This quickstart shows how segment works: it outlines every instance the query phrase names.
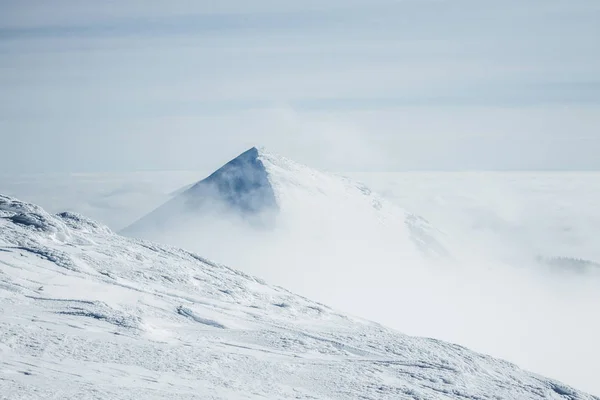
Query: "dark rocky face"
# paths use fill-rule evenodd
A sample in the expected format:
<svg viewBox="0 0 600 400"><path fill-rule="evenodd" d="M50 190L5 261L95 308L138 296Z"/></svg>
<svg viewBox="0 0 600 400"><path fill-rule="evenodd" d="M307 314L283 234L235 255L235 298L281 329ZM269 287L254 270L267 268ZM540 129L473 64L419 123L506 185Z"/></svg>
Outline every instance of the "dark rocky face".
<svg viewBox="0 0 600 400"><path fill-rule="evenodd" d="M207 178L199 182L184 193L188 204L192 206L200 206L206 201L220 201L241 212L250 214L278 208L274 193L268 178L267 173L262 163L258 158L259 154L257 148L252 148L226 164Z"/></svg>

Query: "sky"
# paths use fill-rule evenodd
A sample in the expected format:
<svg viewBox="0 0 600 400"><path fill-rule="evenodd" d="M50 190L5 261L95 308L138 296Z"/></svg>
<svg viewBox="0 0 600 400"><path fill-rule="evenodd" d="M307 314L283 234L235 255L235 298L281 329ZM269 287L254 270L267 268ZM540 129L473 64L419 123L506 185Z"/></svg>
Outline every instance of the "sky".
<svg viewBox="0 0 600 400"><path fill-rule="evenodd" d="M314 167L340 171L471 170L600 170L600 3L596 0L528 0L524 1L436 0L342 0L285 2L271 0L243 1L110 1L72 0L40 1L0 0L0 139L4 150L0 167L5 172L99 172L151 170L211 170L253 145L260 145Z"/></svg>

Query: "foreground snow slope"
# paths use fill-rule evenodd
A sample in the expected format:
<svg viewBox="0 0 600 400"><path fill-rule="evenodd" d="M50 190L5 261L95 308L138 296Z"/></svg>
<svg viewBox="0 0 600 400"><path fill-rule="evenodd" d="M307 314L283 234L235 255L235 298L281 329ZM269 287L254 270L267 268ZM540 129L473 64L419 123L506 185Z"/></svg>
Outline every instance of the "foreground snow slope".
<svg viewBox="0 0 600 400"><path fill-rule="evenodd" d="M436 340L405 336L373 323L342 315L329 308L183 250L118 236L102 225L73 213L50 215L37 206L0 195L0 397L8 399L99 399L182 398L223 399L282 398L307 399L325 398L404 399L450 398L473 399L598 399L557 382L526 372L511 364Z"/></svg>

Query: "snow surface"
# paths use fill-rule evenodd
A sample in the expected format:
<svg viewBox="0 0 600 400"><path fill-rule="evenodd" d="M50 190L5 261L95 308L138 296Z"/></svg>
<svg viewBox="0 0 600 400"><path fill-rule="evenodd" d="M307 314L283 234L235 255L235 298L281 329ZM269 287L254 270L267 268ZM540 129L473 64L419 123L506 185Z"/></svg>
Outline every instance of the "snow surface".
<svg viewBox="0 0 600 400"><path fill-rule="evenodd" d="M470 351L463 347L436 340L403 335L374 323L351 317L225 266L216 264L186 250L118 236L103 225L73 213L51 215L38 206L0 195L0 399L124 399L155 398L188 399L317 398L410 399L456 398L465 399L597 399L563 384L520 369L512 364Z"/></svg>

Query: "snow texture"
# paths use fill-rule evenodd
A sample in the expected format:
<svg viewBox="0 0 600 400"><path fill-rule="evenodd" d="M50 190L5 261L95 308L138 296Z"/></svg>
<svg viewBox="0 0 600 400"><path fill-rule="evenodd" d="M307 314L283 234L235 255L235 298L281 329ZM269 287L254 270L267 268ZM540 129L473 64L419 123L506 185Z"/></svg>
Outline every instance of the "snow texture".
<svg viewBox="0 0 600 400"><path fill-rule="evenodd" d="M5 399L350 399L598 399L566 385L522 370L510 363L470 351L463 347L431 339L406 336L371 322L351 317L235 270L180 249L116 235L100 224L75 214L51 215L39 207L0 195L0 398Z"/></svg>

